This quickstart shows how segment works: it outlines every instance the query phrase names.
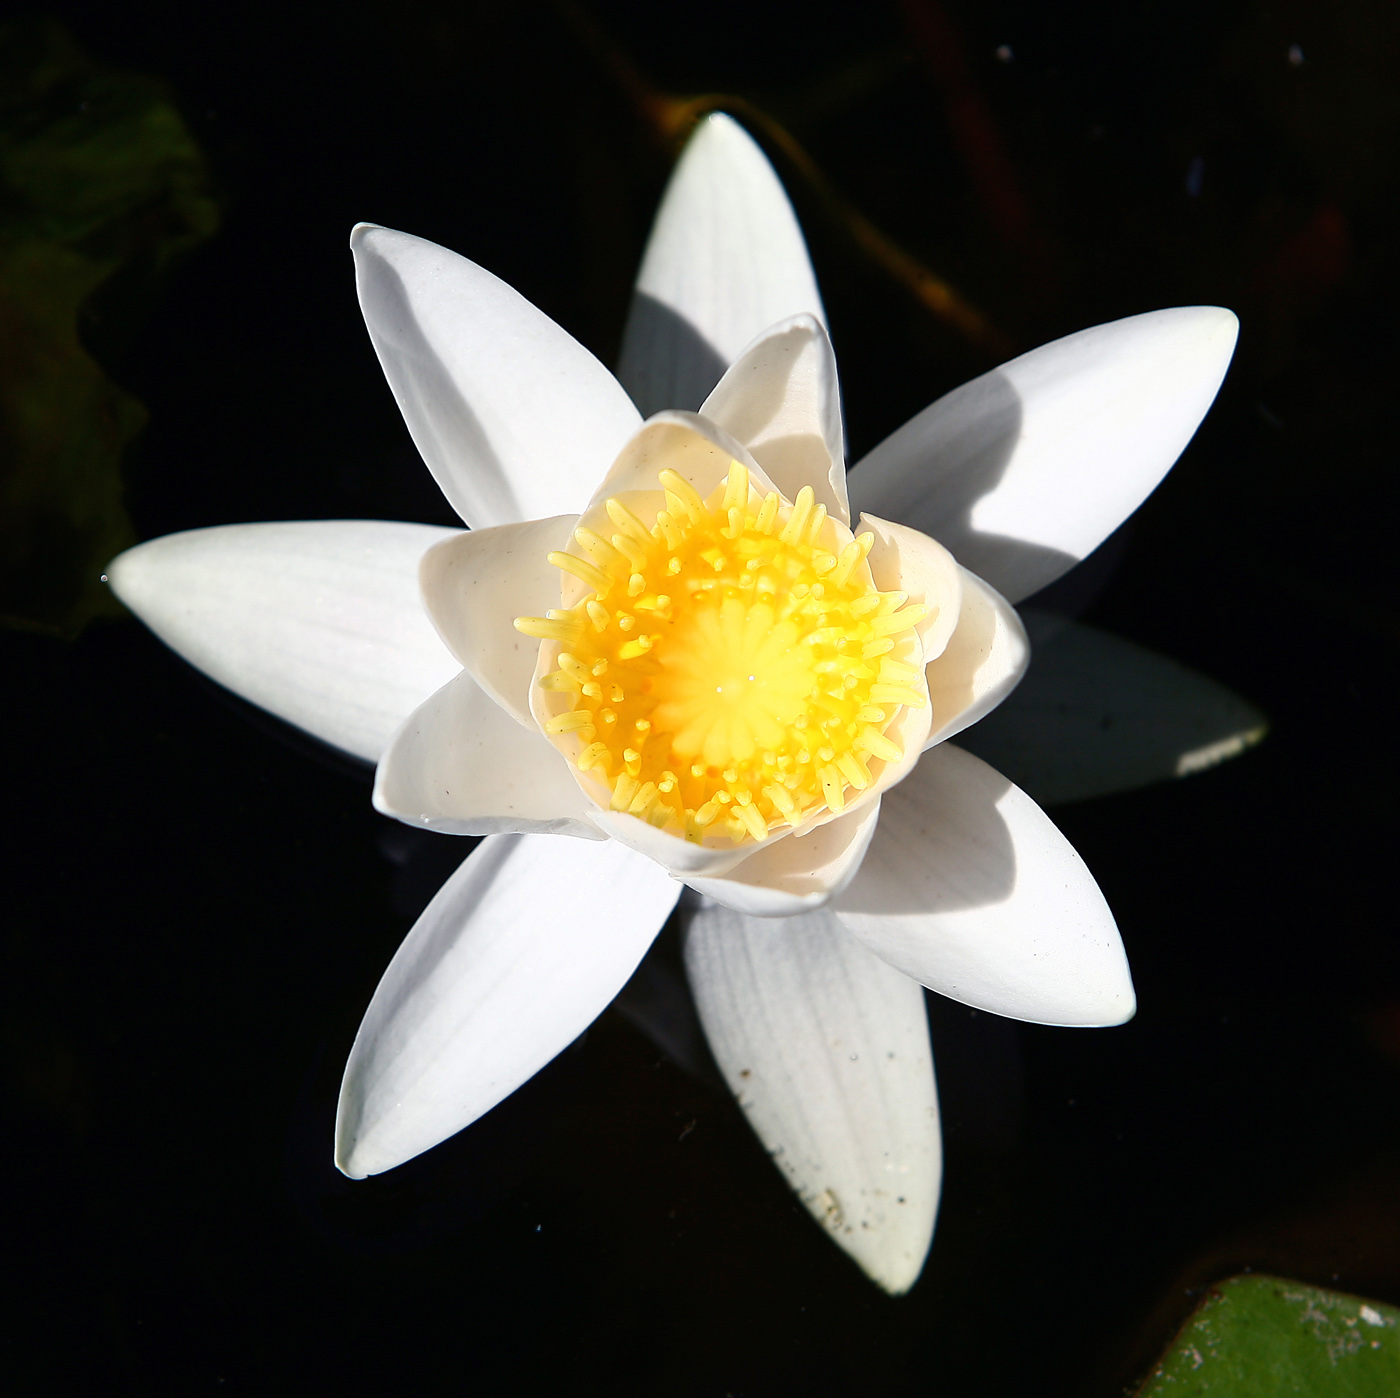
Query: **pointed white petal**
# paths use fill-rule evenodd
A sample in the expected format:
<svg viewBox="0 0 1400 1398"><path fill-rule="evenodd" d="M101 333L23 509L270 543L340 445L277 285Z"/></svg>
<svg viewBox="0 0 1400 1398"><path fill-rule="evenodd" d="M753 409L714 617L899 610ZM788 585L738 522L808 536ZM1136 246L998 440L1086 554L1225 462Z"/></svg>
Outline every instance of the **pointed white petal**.
<svg viewBox="0 0 1400 1398"><path fill-rule="evenodd" d="M593 808L573 780L564 761L542 735L521 726L464 671L416 709L396 735L377 767L373 803L381 812L417 826L454 834L528 833L570 835L596 840L605 838L589 817Z"/></svg>
<svg viewBox="0 0 1400 1398"><path fill-rule="evenodd" d="M919 986L860 947L826 911L780 921L752 919L709 904L694 914L686 934L686 963L700 1016L717 1061L760 1140L813 1216L877 1284L898 1295L917 1280L931 1243L942 1169L937 1099L923 994Z"/></svg>
<svg viewBox="0 0 1400 1398"><path fill-rule="evenodd" d="M560 605L560 572L548 562L548 552L563 549L571 538L576 516L557 517L475 530L453 536L424 555L419 573L424 603L443 640L479 685L520 724L536 732L530 712L530 691L540 642L514 629L515 616L541 616Z"/></svg>
<svg viewBox="0 0 1400 1398"><path fill-rule="evenodd" d="M731 117L716 113L701 121L682 154L661 203L642 261L619 362L618 376L645 416L665 408L697 409L729 365L761 331L787 317L804 312L825 319L801 229L774 170L757 145Z"/></svg>
<svg viewBox="0 0 1400 1398"><path fill-rule="evenodd" d="M934 990L966 1004L1017 1019L1060 1025L1101 1026L1122 1023L1134 1014L1135 1000L1123 947L1109 908L1080 857L1034 802L986 764L948 743L926 753L911 777L884 797L881 822L859 873L834 905L841 920L877 955Z"/></svg>
<svg viewBox="0 0 1400 1398"><path fill-rule="evenodd" d="M875 832L881 803L877 799L807 833L778 841L744 860L724 875L715 877L691 876L686 879L688 885L732 910L763 918L787 917L814 910L845 888L855 874Z"/></svg>
<svg viewBox="0 0 1400 1398"><path fill-rule="evenodd" d="M359 224L351 235L360 303L373 344L414 441L449 502L468 523L480 527L579 511L614 456L640 423L637 412L614 377L571 336L502 281L461 256L422 239L369 224Z"/></svg>
<svg viewBox="0 0 1400 1398"><path fill-rule="evenodd" d="M817 318L806 314L786 319L765 331L730 367L702 405L701 415L722 427L746 446L785 498L793 501L802 487L809 484L829 515L849 524L841 405L835 360L827 333Z"/></svg>
<svg viewBox="0 0 1400 1398"><path fill-rule="evenodd" d="M1046 585L1092 551L1144 501L1186 446L1217 393L1233 352L1239 326L1232 312L1214 307L1184 307L1154 312L1084 330L1030 352L950 393L906 423L859 463L850 482L853 507L897 519L939 539L967 566L1015 603Z"/></svg>
<svg viewBox="0 0 1400 1398"><path fill-rule="evenodd" d="M336 747L370 762L376 761L398 727L420 702L456 674L458 666L433 630L418 595L417 567L424 551L457 531L420 525L375 521L325 521L224 526L164 536L128 550L108 565L107 576L118 597L183 658L235 693Z"/></svg>
<svg viewBox="0 0 1400 1398"><path fill-rule="evenodd" d="M530 835L493 835L477 847L431 902L395 955L375 992L350 1054L343 1080L336 1127L336 1164L353 1179L381 1172L404 1162L464 1128L521 1085L581 1033L625 984L675 903L679 887L654 866L619 845Z"/></svg>
<svg viewBox="0 0 1400 1398"><path fill-rule="evenodd" d="M1024 617L1035 646L1035 661L1026 678L999 710L966 736L967 746L1044 804L1080 800L1193 774L1243 752L1264 737L1268 722L1262 713L1230 690L1172 660L1100 630L1056 616L1028 611Z"/></svg>
<svg viewBox="0 0 1400 1398"><path fill-rule="evenodd" d="M1032 654L1024 627L1014 608L988 585L967 570L962 570L963 588L958 624L945 651L924 669L933 713L933 726L923 745L926 749L946 740L979 720L1005 701L1025 675Z"/></svg>

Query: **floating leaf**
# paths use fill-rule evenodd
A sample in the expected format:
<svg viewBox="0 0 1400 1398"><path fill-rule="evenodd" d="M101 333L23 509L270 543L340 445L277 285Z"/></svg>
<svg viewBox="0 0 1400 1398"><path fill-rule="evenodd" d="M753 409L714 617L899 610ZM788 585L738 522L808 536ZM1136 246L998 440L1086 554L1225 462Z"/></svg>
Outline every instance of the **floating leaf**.
<svg viewBox="0 0 1400 1398"><path fill-rule="evenodd" d="M1191 1394L1216 1398L1281 1398L1285 1395L1306 1395L1310 1398L1391 1398L1400 1391L1400 1311L1385 1304L1266 1275L1243 1275L1213 1286L1140 1390L1137 1398L1186 1398Z"/></svg>
<svg viewBox="0 0 1400 1398"><path fill-rule="evenodd" d="M1245 751L1264 737L1268 723L1262 712L1223 686L1170 659L1095 628L1029 608L1021 613L1031 639L1033 660L1025 679L1002 705L957 740L1014 781L1042 805L1060 804L1134 789L1202 771Z"/></svg>

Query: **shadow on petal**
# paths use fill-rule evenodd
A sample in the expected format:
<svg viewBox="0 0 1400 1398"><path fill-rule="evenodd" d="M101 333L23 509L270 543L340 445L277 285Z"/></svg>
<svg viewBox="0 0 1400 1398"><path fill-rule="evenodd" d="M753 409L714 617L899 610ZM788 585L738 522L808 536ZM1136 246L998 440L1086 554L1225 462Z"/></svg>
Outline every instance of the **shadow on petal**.
<svg viewBox="0 0 1400 1398"><path fill-rule="evenodd" d="M994 494L1011 462L1023 432L1022 399L1011 379L997 369L959 388L926 409L863 459L848 478L853 518L864 512L896 521L929 535L949 549L963 566L986 580L1013 601L1049 583L1079 562L1073 555L1032 541L978 530L975 517L979 501Z"/></svg>
<svg viewBox="0 0 1400 1398"><path fill-rule="evenodd" d="M885 797L880 827L863 867L835 907L843 923L873 952L929 988L980 1010L1039 1023L1086 1027L1122 1024L1135 1012L1135 998L1122 942L1103 896L1079 855L1033 800L977 758L945 742L926 754L908 781Z"/></svg>
<svg viewBox="0 0 1400 1398"><path fill-rule="evenodd" d="M630 307L617 373L644 419L666 409L698 410L725 372L727 360L690 322L670 307L642 291L636 291Z"/></svg>
<svg viewBox="0 0 1400 1398"><path fill-rule="evenodd" d="M1029 610L1022 614L1036 656L1024 680L999 708L961 738L965 747L1004 773L1041 804L1060 804L1134 789L1198 772L1244 752L1264 737L1268 720L1259 710L1223 686L1170 659L1105 632L1049 613Z"/></svg>
<svg viewBox="0 0 1400 1398"><path fill-rule="evenodd" d="M820 1226L876 1283L895 1295L908 1290L919 1276L931 1242L943 1171L938 1106L924 997L918 985L866 950L824 911L782 921L754 920L707 902L689 917L684 946L686 966L700 1017L717 1062L747 1119L787 1181Z"/></svg>
<svg viewBox="0 0 1400 1398"><path fill-rule="evenodd" d="M450 504L464 520L479 527L527 517L511 486L509 475L480 419L463 396L439 354L420 327L410 291L397 269L382 258L375 258L374 275L360 275L360 298L367 321L380 329L381 342L376 342L386 373L416 446ZM451 461L470 462L470 472L451 470ZM395 331L393 342L383 339L385 326ZM414 366L411 375L398 367L406 363Z"/></svg>

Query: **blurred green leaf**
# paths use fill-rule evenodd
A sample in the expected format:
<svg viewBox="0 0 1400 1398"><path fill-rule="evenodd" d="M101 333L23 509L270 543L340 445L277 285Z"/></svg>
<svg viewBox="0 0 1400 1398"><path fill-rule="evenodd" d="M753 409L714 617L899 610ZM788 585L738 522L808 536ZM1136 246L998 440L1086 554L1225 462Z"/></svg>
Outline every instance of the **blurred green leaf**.
<svg viewBox="0 0 1400 1398"><path fill-rule="evenodd" d="M1208 1395L1215 1398L1280 1398L1284 1395L1307 1395L1311 1398L1390 1398L1400 1392L1400 1311L1381 1303L1265 1275L1243 1275L1213 1286L1140 1390L1137 1398L1183 1398L1187 1395Z"/></svg>
<svg viewBox="0 0 1400 1398"><path fill-rule="evenodd" d="M203 157L162 85L146 77L104 70L77 50L58 26L41 20L0 24L0 615L8 624L72 635L95 614L120 610L99 580L101 566L134 538L122 500L121 454L147 418L143 405L112 382L81 341L79 327L95 293L122 279L125 315L137 314L173 257L213 233L219 223Z"/></svg>

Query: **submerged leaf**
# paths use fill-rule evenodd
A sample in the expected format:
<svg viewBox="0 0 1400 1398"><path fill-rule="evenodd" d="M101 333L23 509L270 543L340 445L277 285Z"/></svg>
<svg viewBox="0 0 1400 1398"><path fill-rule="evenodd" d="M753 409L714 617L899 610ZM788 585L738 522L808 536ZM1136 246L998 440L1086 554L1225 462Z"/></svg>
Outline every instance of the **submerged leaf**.
<svg viewBox="0 0 1400 1398"><path fill-rule="evenodd" d="M0 509L0 617L9 624L72 635L94 614L120 609L98 578L103 563L134 540L122 499L121 452L145 422L145 408L110 379L80 339L80 322L92 320L94 293L120 287L123 319L137 313L172 255L211 235L218 211L208 192L204 158L160 83L144 77L103 70L82 55L53 23L14 23L0 26Z"/></svg>

